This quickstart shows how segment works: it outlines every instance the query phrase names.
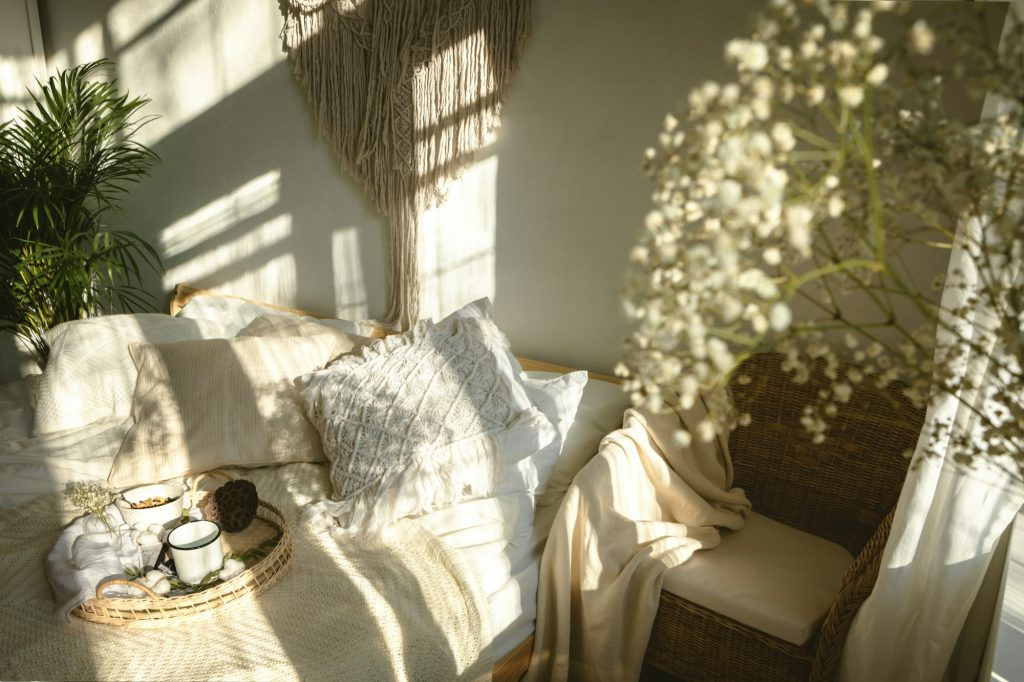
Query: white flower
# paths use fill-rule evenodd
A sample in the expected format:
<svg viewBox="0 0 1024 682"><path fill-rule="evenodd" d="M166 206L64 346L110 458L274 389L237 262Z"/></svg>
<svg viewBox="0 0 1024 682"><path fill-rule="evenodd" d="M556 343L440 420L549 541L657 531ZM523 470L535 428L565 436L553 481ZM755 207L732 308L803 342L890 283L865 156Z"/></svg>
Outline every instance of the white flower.
<svg viewBox="0 0 1024 682"><path fill-rule="evenodd" d="M863 101L864 97L864 91L862 87L854 85L847 85L839 88L838 93L841 102L846 106L852 108L858 108Z"/></svg>
<svg viewBox="0 0 1024 682"><path fill-rule="evenodd" d="M911 46L915 52L923 55L927 55L931 53L934 47L935 41L935 37L934 33L925 20L919 19L911 27L909 35Z"/></svg>
<svg viewBox="0 0 1024 682"><path fill-rule="evenodd" d="M871 36L873 14L868 10L861 10L858 14L857 21L853 29L853 35L862 40L866 39Z"/></svg>
<svg viewBox="0 0 1024 682"><path fill-rule="evenodd" d="M777 52L777 58L780 68L787 71L792 68L793 62L793 50L788 46L780 46Z"/></svg>
<svg viewBox="0 0 1024 682"><path fill-rule="evenodd" d="M655 210L648 213L645 218L645 227L652 232L656 232L665 222L664 215L661 211Z"/></svg>
<svg viewBox="0 0 1024 682"><path fill-rule="evenodd" d="M697 424L697 435L700 440L707 443L712 442L715 438L717 434L717 428L714 422L709 419L705 419Z"/></svg>
<svg viewBox="0 0 1024 682"><path fill-rule="evenodd" d="M727 44L725 53L728 61L735 62L740 70L757 71L763 70L769 64L769 54L767 46L761 41L734 39Z"/></svg>
<svg viewBox="0 0 1024 682"><path fill-rule="evenodd" d="M851 397L852 391L852 387L846 383L838 383L832 386L832 390L833 394L838 402L847 403Z"/></svg>
<svg viewBox="0 0 1024 682"><path fill-rule="evenodd" d="M730 208L736 205L742 197L742 186L736 180L728 179L721 183L718 194L719 201L722 206L726 208Z"/></svg>
<svg viewBox="0 0 1024 682"><path fill-rule="evenodd" d="M767 120L771 115L771 105L769 100L763 99L756 99L751 104L750 108L753 115L757 120Z"/></svg>
<svg viewBox="0 0 1024 682"><path fill-rule="evenodd" d="M769 322L772 329L777 332L781 332L788 328L792 322L792 313L788 305L782 302L777 302L772 307L769 314Z"/></svg>
<svg viewBox="0 0 1024 682"><path fill-rule="evenodd" d="M791 151L795 147L796 141L791 128L787 123L779 121L774 124L771 131L771 136L776 146L780 151L785 152Z"/></svg>
<svg viewBox="0 0 1024 682"><path fill-rule="evenodd" d="M160 596L167 595L170 591L170 584L166 575L158 570L150 570L145 575L135 579L135 582L145 586L155 593Z"/></svg>
<svg viewBox="0 0 1024 682"><path fill-rule="evenodd" d="M828 213L830 217L836 218L843 214L845 207L845 203L841 196L835 194L830 197L828 203Z"/></svg>
<svg viewBox="0 0 1024 682"><path fill-rule="evenodd" d="M718 338L710 338L707 345L709 358L718 371L723 372L731 368L734 361L734 357L729 351L728 347L725 342Z"/></svg>
<svg viewBox="0 0 1024 682"><path fill-rule="evenodd" d="M772 152L772 140L765 132L758 131L749 136L747 143L747 150L757 156L766 157L770 156Z"/></svg>
<svg viewBox="0 0 1024 682"><path fill-rule="evenodd" d="M885 82L889 74L889 69L887 65L883 63L878 63L873 66L866 75L866 81L875 88Z"/></svg>
<svg viewBox="0 0 1024 682"><path fill-rule="evenodd" d="M816 442L821 442L857 386L901 379L910 398L923 407L931 396L959 380L950 369L966 351L937 352L933 319L916 331L902 330L898 348L872 344L874 332L831 313L847 295L892 284L885 268L853 278L846 265L874 256L863 238L863 226L870 222L873 170L885 164L893 169L877 186L885 232L898 222L900 206L933 219L937 194L948 204L980 206L994 179L1016 171L1024 161L1021 131L1024 119L1019 110L980 124L946 127L942 112L898 111L900 102L927 102L949 94L942 79L898 80L903 92L892 92L899 62L881 63L882 40L874 32L874 12L893 9L892 2L839 6L832 0L771 0L775 9L760 18L752 39L729 42L726 58L738 73L731 84L706 83L692 91L685 115L668 115L659 133L661 146L648 150L642 168L655 184L652 212L632 253L624 310L635 323L624 364L625 388L636 405L692 407L700 395L708 401L708 424L677 437L683 446L746 422L724 395L716 396L736 358L774 346L784 354L792 381L807 383L816 357L822 359L830 388L814 392L801 421ZM1003 262L1024 257L1024 237L1018 228L1024 208L1024 187L1007 185L999 214L989 217L991 239L977 246ZM1024 308L1008 277L990 272L992 306L1009 311L992 331L1018 357L1023 346ZM938 35L922 21L906 34L907 51L925 54L934 51ZM985 65L994 82L1015 83L1024 75L1024 62ZM878 101L867 150L857 139L861 116L850 114ZM803 309L799 325L788 303L795 291L822 300L823 310ZM993 392L995 425L1010 424L1013 407ZM956 75L977 90L985 87L968 59ZM1000 388L1002 394L1020 396L1024 382L1017 369L1013 384ZM861 369L843 369L839 354L859 364ZM971 37L964 31L965 53L972 54ZM985 443L1005 448L1006 438ZM888 266L890 255L886 251L878 265ZM929 139L929 145L912 145L914 139ZM948 311L955 319L964 308ZM1013 455L1024 463L1024 450Z"/></svg>
<svg viewBox="0 0 1024 682"><path fill-rule="evenodd" d="M805 204L797 204L786 207L785 216L790 244L799 252L806 257L811 254L811 239L810 224L813 217L813 210Z"/></svg>
<svg viewBox="0 0 1024 682"><path fill-rule="evenodd" d="M809 88L806 94L807 103L811 106L816 106L824 100L825 96L825 89L821 84L816 84Z"/></svg>
<svg viewBox="0 0 1024 682"><path fill-rule="evenodd" d="M245 565L243 561L233 558L228 558L224 560L222 571L219 572L218 576L221 581L227 581L241 574L245 569Z"/></svg>

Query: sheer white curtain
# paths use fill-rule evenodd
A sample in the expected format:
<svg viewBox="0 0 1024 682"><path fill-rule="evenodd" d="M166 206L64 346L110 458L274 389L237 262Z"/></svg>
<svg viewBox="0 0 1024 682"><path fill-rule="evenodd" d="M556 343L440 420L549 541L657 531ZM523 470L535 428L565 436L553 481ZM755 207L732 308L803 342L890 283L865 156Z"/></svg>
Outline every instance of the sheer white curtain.
<svg viewBox="0 0 1024 682"><path fill-rule="evenodd" d="M935 435L934 424L945 422L952 424L952 432L969 433L974 426L973 412L966 406L979 402L979 391L964 391L959 397L947 396L930 408L914 462L903 490L875 589L858 614L849 633L840 668L840 679L849 681L922 680L932 681L941 679L1000 537L1024 501L1021 488L997 461L967 471L952 464L956 452L948 433L940 437L939 451L947 444L943 458L922 458L923 449ZM983 377L988 370L988 357L976 356L965 359L961 368L965 376ZM950 268L969 268L970 262L962 250L952 253ZM943 296L944 308L969 292L948 287ZM974 223L960 229L978 229Z"/></svg>
<svg viewBox="0 0 1024 682"><path fill-rule="evenodd" d="M987 342L988 352L963 357L958 371L982 383L981 390L964 390L957 396L946 396L929 409L917 452L900 499L888 545L884 551L877 586L856 617L849 634L840 667L840 679L848 682L933 681L941 679L1001 536L1024 502L1022 487L997 460L967 471L952 464L958 447L949 434L970 434L977 428L973 408L984 409L984 377L989 376L991 357L999 357L1000 349ZM942 296L943 309L955 308L967 299L978 279L968 252L961 246L952 251L949 272L963 271L966 288L946 287ZM961 320L959 335L981 342L988 312L979 309L972 320ZM1003 263L1010 281L1024 287L1021 261ZM959 229L978 239L982 237L977 221L963 221ZM982 116L996 115L1001 105L989 97ZM944 453L941 458L923 458L924 449L931 441L933 450ZM939 343L951 343L953 338L948 332L939 336ZM935 426L945 422L953 427L943 434Z"/></svg>

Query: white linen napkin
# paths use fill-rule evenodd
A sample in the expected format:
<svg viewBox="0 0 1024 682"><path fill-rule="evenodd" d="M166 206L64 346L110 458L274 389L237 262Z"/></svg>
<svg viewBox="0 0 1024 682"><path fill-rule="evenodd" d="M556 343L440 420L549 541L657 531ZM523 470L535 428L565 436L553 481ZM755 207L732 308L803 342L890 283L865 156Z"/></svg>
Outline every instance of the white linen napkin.
<svg viewBox="0 0 1024 682"><path fill-rule="evenodd" d="M46 558L46 573L57 602L56 614L59 619L68 620L72 610L95 595L97 586L109 578L124 578L125 570L129 568L141 569L142 559L140 548L132 541L129 527L122 520L117 508L111 504L105 511L114 531L110 532L100 520L88 514L77 519L64 529ZM115 586L104 594L127 594L130 588Z"/></svg>

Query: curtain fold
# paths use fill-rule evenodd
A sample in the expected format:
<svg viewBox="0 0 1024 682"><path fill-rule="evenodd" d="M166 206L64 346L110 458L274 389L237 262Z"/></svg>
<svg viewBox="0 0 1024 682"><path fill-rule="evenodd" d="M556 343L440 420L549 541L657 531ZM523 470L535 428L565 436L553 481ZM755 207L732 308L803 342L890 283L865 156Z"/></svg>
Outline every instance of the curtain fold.
<svg viewBox="0 0 1024 682"><path fill-rule="evenodd" d="M897 509L890 538L883 555L876 587L853 621L840 664L840 679L848 682L931 681L941 680L1001 536L1024 502L1024 489L1014 473L1016 467L1009 456L985 454L986 445L977 435L979 412L987 412L986 396L999 365L1012 364L993 329L999 328L993 312L971 303L981 283L972 252L988 239L976 218L961 221L948 269L949 274L940 305L944 311L971 306L973 317L945 318L960 337L977 344L975 352L962 355L956 368L963 386L956 395L944 394L931 405ZM1022 261L1002 262L1000 274L1013 286L1024 287ZM957 457L965 446L978 455L970 468L957 464ZM951 331L939 328L938 348L947 348L958 342ZM986 100L986 111L997 110L999 104ZM927 450L942 454L938 457L924 456Z"/></svg>

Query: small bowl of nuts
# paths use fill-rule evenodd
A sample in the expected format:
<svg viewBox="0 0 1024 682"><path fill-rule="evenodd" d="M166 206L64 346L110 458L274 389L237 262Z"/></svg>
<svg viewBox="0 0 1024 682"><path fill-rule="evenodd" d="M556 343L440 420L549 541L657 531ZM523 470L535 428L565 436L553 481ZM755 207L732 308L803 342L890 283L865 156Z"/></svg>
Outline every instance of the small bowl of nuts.
<svg viewBox="0 0 1024 682"><path fill-rule="evenodd" d="M145 485L125 490L115 502L126 523L133 527L140 526L161 525L168 529L176 526L181 519L185 489L184 485L167 483Z"/></svg>

